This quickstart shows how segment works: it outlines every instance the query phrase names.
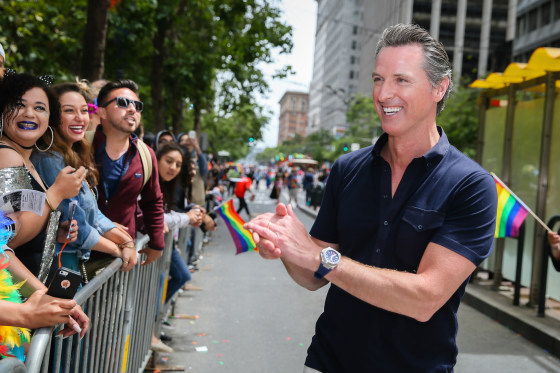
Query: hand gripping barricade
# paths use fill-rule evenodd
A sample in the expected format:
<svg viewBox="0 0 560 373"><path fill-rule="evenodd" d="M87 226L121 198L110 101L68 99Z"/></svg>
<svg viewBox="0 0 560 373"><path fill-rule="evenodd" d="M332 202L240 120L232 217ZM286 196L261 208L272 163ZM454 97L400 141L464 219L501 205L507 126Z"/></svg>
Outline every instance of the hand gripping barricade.
<svg viewBox="0 0 560 373"><path fill-rule="evenodd" d="M152 331L159 335L161 323L172 311L173 302L157 304L160 274L164 273L164 290L168 281L171 253L173 246L173 233L168 233L165 237L165 248L161 259L146 266L138 265L129 272L121 272L122 259L117 258L104 270L78 291L74 298L82 307L90 319L90 329L82 340L76 334L63 343L62 338L55 336L62 326L38 329L33 336L24 367L10 362L0 362L0 373L9 372L17 373L22 372L34 373L43 372L142 372L147 365L152 353L150 349ZM187 237L191 237L191 227L179 229L179 237L177 246L181 251L182 257L186 258ZM136 250L139 251L146 246L149 239L147 235L136 240ZM195 245L197 238L201 239L203 235L195 235Z"/></svg>
<svg viewBox="0 0 560 373"><path fill-rule="evenodd" d="M33 336L25 364L28 373L50 372L142 372L151 355L150 346L156 312L159 280L159 274L164 263L160 260L145 266L138 265L129 272L121 272L122 259L116 257L113 262L80 290L74 298L82 307L90 319L90 329L81 341L78 334L67 339L66 348L62 348L63 338L55 336L62 326L38 329ZM146 246L149 238L145 236L136 240L137 252Z"/></svg>

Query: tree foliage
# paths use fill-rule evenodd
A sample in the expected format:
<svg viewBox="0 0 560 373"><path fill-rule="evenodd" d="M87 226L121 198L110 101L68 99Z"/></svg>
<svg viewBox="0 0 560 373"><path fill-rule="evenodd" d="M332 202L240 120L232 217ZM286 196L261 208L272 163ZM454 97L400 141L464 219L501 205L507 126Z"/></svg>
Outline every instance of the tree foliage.
<svg viewBox="0 0 560 373"><path fill-rule="evenodd" d="M478 130L478 108L477 104L478 90L469 88L464 84L459 84L454 92L446 102L444 109L437 118L437 122L445 131L450 143L462 152L473 159L476 157Z"/></svg>
<svg viewBox="0 0 560 373"><path fill-rule="evenodd" d="M5 66L15 69L20 72L26 72L38 75L49 74L61 79L70 79L79 72L81 51L84 28L86 21L87 0L66 1L62 0L34 1L9 0L0 2L0 41L6 50L7 61Z"/></svg>
<svg viewBox="0 0 560 373"><path fill-rule="evenodd" d="M147 104L142 119L148 130L158 130L172 126L176 132L193 129L210 133L215 122L234 126L230 132L241 135L245 132L252 132L255 138L260 138L260 126L257 130L254 125L264 126L267 118L257 104L257 95L269 89L260 67L262 63L270 63L274 52L289 53L292 48L292 28L282 21L282 14L275 1L257 0L138 0L134 1L112 1L108 12L104 62L105 79L131 78L140 85L140 97ZM72 80L79 74L90 76L84 69L95 69L82 62L82 55L89 56L92 48L100 48L96 41L84 37L88 14L88 0L49 0L10 0L0 3L0 41L7 50L7 67L36 74L52 74L56 82ZM291 69L287 65L278 75L286 75ZM99 4L99 0L89 0L89 4ZM240 125L248 129L240 131Z"/></svg>

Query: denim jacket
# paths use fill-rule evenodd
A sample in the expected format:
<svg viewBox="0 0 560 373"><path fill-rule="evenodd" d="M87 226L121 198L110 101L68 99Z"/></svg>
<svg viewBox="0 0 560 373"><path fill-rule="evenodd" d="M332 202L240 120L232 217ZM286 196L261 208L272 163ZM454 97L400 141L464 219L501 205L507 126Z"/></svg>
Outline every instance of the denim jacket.
<svg viewBox="0 0 560 373"><path fill-rule="evenodd" d="M98 210L96 198L86 182L84 181L79 193L76 197L63 200L57 209L62 210L61 222L68 220L68 208L70 201L77 200L77 204L74 217L78 224L78 233L77 240L67 245L64 250L65 253L75 253L80 258L84 260L89 260L91 248L98 243L100 237L109 230L117 226ZM63 159L60 154L55 152L49 153L41 153L33 152L31 160L37 171L48 187L53 184L59 172L65 167ZM57 243L56 248L56 253L59 254L63 244Z"/></svg>

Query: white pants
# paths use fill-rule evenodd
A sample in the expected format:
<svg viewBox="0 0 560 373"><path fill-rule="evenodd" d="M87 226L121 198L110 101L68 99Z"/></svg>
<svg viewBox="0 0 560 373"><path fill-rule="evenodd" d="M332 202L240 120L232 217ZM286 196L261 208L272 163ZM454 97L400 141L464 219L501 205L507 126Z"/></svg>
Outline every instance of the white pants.
<svg viewBox="0 0 560 373"><path fill-rule="evenodd" d="M312 368L305 366L304 367L303 373L321 373L321 372Z"/></svg>

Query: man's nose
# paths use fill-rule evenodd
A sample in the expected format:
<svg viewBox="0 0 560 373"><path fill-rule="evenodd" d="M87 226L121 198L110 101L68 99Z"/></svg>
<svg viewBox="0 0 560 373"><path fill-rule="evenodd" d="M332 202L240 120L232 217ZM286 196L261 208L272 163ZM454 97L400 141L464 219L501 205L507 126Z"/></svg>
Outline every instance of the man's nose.
<svg viewBox="0 0 560 373"><path fill-rule="evenodd" d="M378 87L378 92L377 96L379 101L385 101L394 97L395 88L393 84L389 81L385 81L380 85Z"/></svg>

